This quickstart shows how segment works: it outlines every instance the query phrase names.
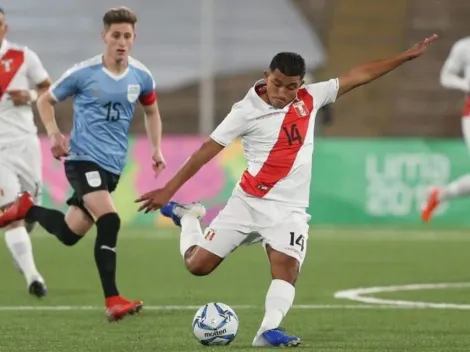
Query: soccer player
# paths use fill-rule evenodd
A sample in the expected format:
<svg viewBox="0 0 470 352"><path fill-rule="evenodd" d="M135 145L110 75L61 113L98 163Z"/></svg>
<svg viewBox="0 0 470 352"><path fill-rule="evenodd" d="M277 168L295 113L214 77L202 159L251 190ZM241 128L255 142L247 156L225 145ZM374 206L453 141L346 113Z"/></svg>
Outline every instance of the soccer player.
<svg viewBox="0 0 470 352"><path fill-rule="evenodd" d="M180 250L188 271L197 276L209 275L233 251L241 245L262 242L265 247L271 267L272 281L266 297L264 318L253 342L253 346L296 346L300 344L299 337L287 335L279 326L293 303L297 278L305 257L309 229L308 222L310 218L306 211L308 206L314 144L314 126L316 114L321 107L334 102L336 98L357 87L372 81L403 64L420 56L437 37L433 35L410 49L391 58L370 62L357 66L340 78L304 86L305 62L300 55L293 53L279 53L272 60L263 80L257 82L242 100L234 105L231 111L206 142L190 157L171 180L162 188L144 194L135 202L143 202L139 210L151 211L161 208L162 214L173 219L176 225L181 226ZM205 214L205 208L199 203L187 204L169 202L178 189L204 165L238 137L242 138L245 156L248 165L226 206L203 233L199 222Z"/></svg>
<svg viewBox="0 0 470 352"><path fill-rule="evenodd" d="M165 166L160 146L161 138L161 121L156 101L155 83L149 70L140 62L129 56L135 37L136 14L124 7L107 10L103 18L104 30L102 35L105 45L104 53L73 66L38 100L38 109L52 144L52 152L55 158L65 157L65 174L75 193L67 202L69 209L65 215L60 211L34 206L28 194L22 195L0 218L0 227L12 221L24 218L29 221L36 221L66 246L75 245L96 223L97 235L94 250L95 259L104 292L106 311L109 321L114 321L139 311L142 307L142 301L131 301L121 297L116 285L116 246L121 221L110 195L116 188L125 163L128 146L128 131L138 100L145 109L147 131L153 146L153 169L158 174ZM53 104L73 96L74 122L69 143L61 133L56 123Z"/></svg>
<svg viewBox="0 0 470 352"><path fill-rule="evenodd" d="M41 149L33 117L32 104L40 94L46 92L51 83L49 77L38 56L29 48L12 43L5 39L8 29L5 13L0 8L0 211L13 203L16 199L19 193L27 191L33 196L33 202L40 205L42 186ZM11 223L5 228L5 239L7 246L13 257L15 263L25 277L30 294L40 297L46 296L47 291L44 280L36 268L32 248L31 240L28 233L32 231L34 223L19 220Z"/></svg>
<svg viewBox="0 0 470 352"><path fill-rule="evenodd" d="M462 91L466 96L465 104L462 110L462 132L469 151L470 151L470 37L465 37L454 44L442 68L440 76L440 81L442 86L448 89L454 89ZM427 203L422 212L421 217L424 222L430 221L435 211L440 203L458 197L470 196L470 173L460 177L444 187L440 188L433 188L428 196Z"/></svg>

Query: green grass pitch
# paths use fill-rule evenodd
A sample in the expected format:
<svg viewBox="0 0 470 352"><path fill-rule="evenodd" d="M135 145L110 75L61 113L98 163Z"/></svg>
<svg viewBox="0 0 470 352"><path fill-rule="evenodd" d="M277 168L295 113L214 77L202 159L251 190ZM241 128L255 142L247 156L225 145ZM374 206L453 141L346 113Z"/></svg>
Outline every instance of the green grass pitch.
<svg viewBox="0 0 470 352"><path fill-rule="evenodd" d="M39 231L32 236L37 265L47 280L49 296L39 301L28 295L23 277L17 271L5 246L0 246L0 351L28 352L123 351L254 351L250 344L263 316L264 297L270 282L269 269L263 249L258 245L238 249L212 276L201 278L193 277L185 271L179 252L178 233L169 231L122 229L118 247L118 283L122 294L132 299L142 299L146 307L139 315L129 317L118 323L108 323L104 316L103 301L93 256L94 233L73 248L65 248L54 238ZM381 299L455 304L441 309L375 305L334 298L336 292L360 287L391 286L426 283L443 283L470 282L470 234L465 231L313 229L308 244L308 253L297 288L295 305L282 326L303 339L302 350L321 352L419 351L434 352L470 351L470 288L461 287L446 289L382 292L371 295ZM220 301L234 307L240 318L239 334L231 346L220 348L209 348L201 345L192 337L191 324L196 307L211 301Z"/></svg>

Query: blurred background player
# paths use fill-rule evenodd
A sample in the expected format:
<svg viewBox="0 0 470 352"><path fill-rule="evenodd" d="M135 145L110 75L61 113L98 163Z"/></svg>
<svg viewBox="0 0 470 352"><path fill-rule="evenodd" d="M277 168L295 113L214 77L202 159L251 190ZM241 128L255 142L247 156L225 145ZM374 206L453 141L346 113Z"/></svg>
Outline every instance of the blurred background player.
<svg viewBox="0 0 470 352"><path fill-rule="evenodd" d="M67 246L75 245L95 223L97 230L94 252L105 298L106 312L110 321L117 320L142 308L142 301L130 301L120 296L116 284L116 247L121 221L110 195L116 188L126 160L128 144L128 131L138 100L144 106L148 134L153 147L153 166L157 174L166 166L160 149L162 127L156 100L155 83L151 74L143 64L129 56L135 37L136 15L129 9L122 7L109 10L103 17L105 53L71 67L38 101L38 109L52 145L52 152L55 158L65 157L65 170L67 178L74 191L67 203L70 207L66 215L59 211L33 205L28 193L21 197L0 218L0 226L13 220L25 218L29 221L36 221ZM74 122L70 143L61 133L56 123L53 104L72 96L74 97Z"/></svg>
<svg viewBox="0 0 470 352"><path fill-rule="evenodd" d="M465 96L465 102L462 111L462 132L469 151L470 153L470 37L465 37L456 42L453 46L442 68L440 78L441 85L448 89L455 89L464 92ZM422 220L427 222L432 218L433 214L439 203L453 198L466 196L470 196L470 174L466 174L442 188L434 188L430 193L425 207L422 213Z"/></svg>
<svg viewBox="0 0 470 352"><path fill-rule="evenodd" d="M380 77L407 62L420 56L438 36L434 35L410 49L391 58L358 65L340 78L306 86L303 81L306 69L304 59L296 53L280 53L274 57L262 81L258 81L242 100L234 105L231 111L210 137L186 162L164 187L145 194L136 201L143 203L139 210L151 211L160 208L163 215L172 218L176 225L181 226L180 250L187 268L194 276L205 276L214 271L227 256L241 245L262 242L265 247L271 267L272 281L265 300L265 315L260 327L253 340L253 346L294 347L300 345L300 338L286 334L279 326L293 304L297 279L306 254L310 216L307 212L308 206L314 144L314 129L316 114L321 107L335 102L336 98L356 88ZM239 137L243 138L244 156L249 165L225 207L203 233L199 222L205 215L205 208L199 203L191 204L167 203L184 184L221 151Z"/></svg>
<svg viewBox="0 0 470 352"><path fill-rule="evenodd" d="M48 75L37 55L29 48L11 43L5 39L8 29L4 11L0 8L0 209L4 208L14 202L20 192L29 192L33 197L33 203L40 204L42 183L41 171L41 150L36 128L33 117L32 104L41 93L46 92L51 83ZM28 233L34 228L32 223L25 224L24 220L18 220L5 228L5 241L19 269L25 276L30 293L39 297L46 295L46 288L43 277L39 274L34 261L31 241Z"/></svg>

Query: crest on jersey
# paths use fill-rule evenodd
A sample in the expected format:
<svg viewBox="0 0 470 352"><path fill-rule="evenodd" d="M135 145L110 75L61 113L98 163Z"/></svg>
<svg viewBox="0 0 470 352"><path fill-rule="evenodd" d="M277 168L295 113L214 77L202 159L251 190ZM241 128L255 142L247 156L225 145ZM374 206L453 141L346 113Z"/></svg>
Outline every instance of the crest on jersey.
<svg viewBox="0 0 470 352"><path fill-rule="evenodd" d="M301 101L294 103L293 106L297 113L299 117L305 117L309 115L310 113L307 108L303 101Z"/></svg>
<svg viewBox="0 0 470 352"><path fill-rule="evenodd" d="M133 84L129 84L128 86L127 93L127 98L130 103L134 103L138 98L141 92L140 85Z"/></svg>

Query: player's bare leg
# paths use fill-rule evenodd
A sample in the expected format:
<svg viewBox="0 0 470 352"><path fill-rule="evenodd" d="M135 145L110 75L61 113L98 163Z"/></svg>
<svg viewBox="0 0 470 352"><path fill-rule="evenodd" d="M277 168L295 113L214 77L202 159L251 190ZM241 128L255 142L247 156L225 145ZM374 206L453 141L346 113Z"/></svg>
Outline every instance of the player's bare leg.
<svg viewBox="0 0 470 352"><path fill-rule="evenodd" d="M180 252L187 268L190 273L196 276L204 276L208 275L212 272L219 266L223 259L215 254L197 245L199 244L203 236L203 232L201 228L200 221L205 215L205 209L200 203L188 204L180 204L175 202L171 202L161 209L162 214L172 219L176 225L181 227L180 246Z"/></svg>
<svg viewBox="0 0 470 352"><path fill-rule="evenodd" d="M297 280L300 269L300 265L297 259L277 251L266 245L266 250L271 266L272 281L268 290L265 303L265 315L258 331L253 341L253 346L258 347L266 346L277 347L297 347L300 343L300 339L295 336L289 336L279 327L282 321L292 306L295 296L295 284Z"/></svg>
<svg viewBox="0 0 470 352"><path fill-rule="evenodd" d="M95 192L89 193L83 196L85 206L94 218L97 229L97 235L94 248L95 260L99 273L105 298L106 312L109 321L116 321L122 319L124 316L138 312L142 309L143 305L142 301L130 301L120 296L119 292L116 285L116 254L117 240L121 222L116 210L109 191L100 190Z"/></svg>

